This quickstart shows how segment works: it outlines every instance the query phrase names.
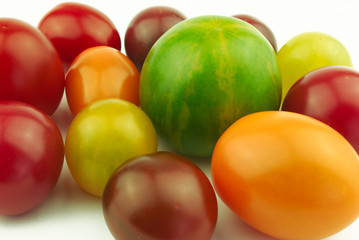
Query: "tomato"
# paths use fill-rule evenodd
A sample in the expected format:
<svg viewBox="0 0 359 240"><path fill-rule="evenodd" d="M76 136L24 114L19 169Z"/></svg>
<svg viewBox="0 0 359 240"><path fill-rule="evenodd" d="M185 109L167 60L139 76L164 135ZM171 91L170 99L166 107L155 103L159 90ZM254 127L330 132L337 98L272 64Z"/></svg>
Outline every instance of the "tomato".
<svg viewBox="0 0 359 240"><path fill-rule="evenodd" d="M251 25L232 17L214 16L208 16L193 17L175 25L159 38L150 51L142 68L140 80L140 98L141 106L151 119L160 137L176 151L186 155L202 157L207 157L211 155L215 144L220 136L229 125L242 116L253 112L267 110L278 110L281 100L281 75L275 52L269 43L261 33Z"/></svg>
<svg viewBox="0 0 359 240"><path fill-rule="evenodd" d="M217 219L217 201L215 193L209 180L202 170L189 160L177 154L165 151L133 158L119 167L112 176L106 186L103 198L103 211L107 225L116 239L132 239L155 240L162 239L185 240L210 240L215 228Z"/></svg>
<svg viewBox="0 0 359 240"><path fill-rule="evenodd" d="M90 48L84 51L77 56L71 65L66 76L66 95L69 106L74 116L82 109L89 104L100 99L111 98L118 98L126 100L138 105L139 105L139 82L140 76L135 66L129 58L128 58L118 50L114 48L106 46L99 46Z"/></svg>
<svg viewBox="0 0 359 240"><path fill-rule="evenodd" d="M353 146L359 154L359 103L357 99L359 99L359 72L350 67L340 66L328 66L313 71L307 74L297 81L288 92L283 102L282 110L297 112L313 117L331 126L344 136Z"/></svg>
<svg viewBox="0 0 359 240"><path fill-rule="evenodd" d="M25 213L33 209L42 203L48 196L57 183L61 172L64 159L64 149L62 136L55 123L51 120L49 116L31 105L25 103L12 101L1 101L0 104L0 200L0 215L17 215Z"/></svg>
<svg viewBox="0 0 359 240"><path fill-rule="evenodd" d="M342 230L358 218L359 214L359 158L355 151L346 139L331 127L313 118L297 113L281 111L265 111L248 115L240 119L230 126L221 137L215 147L212 159L211 171L213 183L216 191L220 198L242 219L250 225L266 234L279 239L322 239Z"/></svg>
<svg viewBox="0 0 359 240"><path fill-rule="evenodd" d="M0 100L10 100L26 102L37 107L49 115L53 114L59 105L64 91L65 80L64 79L64 73L60 58L52 45L42 33L29 24L20 20L8 18L0 18L0 82L1 86L0 91Z"/></svg>
<svg viewBox="0 0 359 240"><path fill-rule="evenodd" d="M155 6L153 7L147 8L138 13L132 20L129 25L126 31L125 36L125 48L127 56L133 61L139 71L141 71L144 61L149 51L153 45L158 39L161 36L169 29L176 24L186 19L186 18L182 13L177 10L173 8L162 6Z"/></svg>
<svg viewBox="0 0 359 240"><path fill-rule="evenodd" d="M66 2L57 5L46 13L39 22L38 27L54 45L61 57L65 70L66 70L76 56L86 49L95 46L109 46L121 50L121 41L120 36L115 26L109 17L99 10L87 5L73 2Z"/></svg>
<svg viewBox="0 0 359 240"><path fill-rule="evenodd" d="M306 32L295 36L285 43L278 52L278 58L282 74L283 87L282 88L282 98L283 100L291 86L298 80L306 74L321 67L336 65L352 66L351 58L345 47L336 39L330 35L318 32Z"/></svg>
<svg viewBox="0 0 359 240"><path fill-rule="evenodd" d="M107 99L94 102L82 110L73 120L68 130L65 141L65 153L66 159L70 172L77 183L85 190L93 195L102 196L106 184L113 171L126 160L132 157L157 151L157 136L151 121L139 107L127 101L118 99Z"/></svg>
<svg viewBox="0 0 359 240"><path fill-rule="evenodd" d="M260 20L253 16L245 14L237 14L232 17L234 17L247 22L252 25L261 32L270 43L275 51L276 53L277 51L277 42L274 34L268 26Z"/></svg>

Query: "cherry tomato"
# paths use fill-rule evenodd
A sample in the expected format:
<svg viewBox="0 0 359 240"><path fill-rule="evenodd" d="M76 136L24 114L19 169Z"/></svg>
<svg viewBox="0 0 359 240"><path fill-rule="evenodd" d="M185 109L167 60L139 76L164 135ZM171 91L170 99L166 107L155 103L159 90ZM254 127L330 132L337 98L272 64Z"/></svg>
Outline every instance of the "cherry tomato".
<svg viewBox="0 0 359 240"><path fill-rule="evenodd" d="M34 27L27 23L20 20L7 18L0 18L0 85L0 100L12 100L25 102L33 105L40 109L49 115L53 114L59 105L63 95L65 82L63 69L61 61L56 51L52 45L44 35Z"/></svg>
<svg viewBox="0 0 359 240"><path fill-rule="evenodd" d="M359 151L359 90L359 72L350 67L340 66L328 66L313 71L305 75L292 86L283 102L282 110L297 112L303 114L313 117L331 126L344 136L353 146L359 154Z"/></svg>
<svg viewBox="0 0 359 240"><path fill-rule="evenodd" d="M74 58L84 50L91 47L104 45L105 46L110 46L121 50L121 41L120 36L115 26L109 17L97 9L87 5L73 2L66 2L58 5L46 13L40 21L38 27L54 45L61 57L66 71Z"/></svg>
<svg viewBox="0 0 359 240"><path fill-rule="evenodd" d="M352 65L351 57L346 49L338 40L331 36L323 33L315 32L307 32L295 36L285 43L278 52L278 60L281 68L283 85L282 90L282 99L283 99L292 85L298 80L306 74L321 67L335 65L342 65L351 67Z"/></svg>
<svg viewBox="0 0 359 240"><path fill-rule="evenodd" d="M155 6L143 10L140 12L133 18L128 27L125 34L125 48L127 56L133 61L139 71L141 71L144 61L149 51L160 36L177 23L182 21L186 19L186 18L182 13L177 10L173 8L162 6Z"/></svg>
<svg viewBox="0 0 359 240"><path fill-rule="evenodd" d="M93 195L102 196L106 184L109 178L118 166L128 159L132 157L157 151L157 136L151 121L143 111L137 106L124 100L116 99L107 99L94 102L82 110L73 120L68 130L65 141L65 154L67 163L70 171L76 182L85 190Z"/></svg>
<svg viewBox="0 0 359 240"><path fill-rule="evenodd" d="M139 82L140 76L134 64L123 54L118 50L114 48L106 46L99 46L90 48L84 51L77 56L71 65L66 76L66 95L69 106L74 116L83 108L94 101L107 98L118 98L126 100L138 105L139 105Z"/></svg>
<svg viewBox="0 0 359 240"><path fill-rule="evenodd" d="M250 15L244 14L238 14L233 16L233 17L237 18L249 23L250 24L260 31L263 35L270 43L275 51L276 53L277 51L277 42L273 32L271 30L267 25L255 17Z"/></svg>
<svg viewBox="0 0 359 240"><path fill-rule="evenodd" d="M250 114L240 119L230 126L218 141L213 154L211 169L213 184L218 195L238 216L253 227L273 237L281 239L322 239L340 231L356 220L359 215L359 158L355 151L346 139L331 127L313 118L297 113L281 111L269 111Z"/></svg>
<svg viewBox="0 0 359 240"><path fill-rule="evenodd" d="M58 181L61 172L64 159L64 147L61 133L54 122L44 113L31 105L22 102L6 101L0 102L0 197L0 215L17 215L25 213L31 210L42 203L48 196Z"/></svg>
<svg viewBox="0 0 359 240"><path fill-rule="evenodd" d="M114 237L119 240L130 239L156 240L160 239L183 240L202 240L211 239L217 220L217 201L215 193L209 179L195 164L183 157L174 153L165 152L156 153L133 158L118 168L107 183L103 197L103 210L106 222Z"/></svg>

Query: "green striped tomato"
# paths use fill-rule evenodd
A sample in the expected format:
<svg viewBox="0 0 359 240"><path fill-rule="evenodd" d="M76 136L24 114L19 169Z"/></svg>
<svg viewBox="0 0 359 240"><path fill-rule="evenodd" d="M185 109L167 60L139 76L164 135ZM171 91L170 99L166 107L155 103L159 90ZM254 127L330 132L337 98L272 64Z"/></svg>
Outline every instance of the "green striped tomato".
<svg viewBox="0 0 359 240"><path fill-rule="evenodd" d="M142 108L152 120L159 136L175 150L183 154L198 157L207 157L211 155L215 144L222 133L235 121L242 116L258 111L279 109L281 98L281 75L276 55L272 47L262 34L251 25L241 20L231 17L206 15L192 18L179 23L166 32L154 45L147 56L141 73L140 86L140 99Z"/></svg>

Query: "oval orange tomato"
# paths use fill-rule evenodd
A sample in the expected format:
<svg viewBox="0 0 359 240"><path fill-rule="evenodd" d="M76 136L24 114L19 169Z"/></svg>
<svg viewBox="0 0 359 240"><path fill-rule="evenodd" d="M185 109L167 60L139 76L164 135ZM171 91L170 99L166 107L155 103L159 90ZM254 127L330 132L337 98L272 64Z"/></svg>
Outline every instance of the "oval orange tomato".
<svg viewBox="0 0 359 240"><path fill-rule="evenodd" d="M99 46L87 49L77 56L69 68L66 78L66 95L70 110L75 115L86 106L95 101L108 98L117 98L129 101L139 106L139 73L135 66L128 57L127 57L118 50L114 48L106 46Z"/></svg>
<svg viewBox="0 0 359 240"><path fill-rule="evenodd" d="M316 119L296 113L275 111L268 111L248 115L235 122L221 137L215 147L212 160L212 177L215 189L223 201L237 214L250 225L267 234L280 239L321 239L329 236L343 229L353 222L359 215L359 161L358 156L353 148L338 132Z"/></svg>

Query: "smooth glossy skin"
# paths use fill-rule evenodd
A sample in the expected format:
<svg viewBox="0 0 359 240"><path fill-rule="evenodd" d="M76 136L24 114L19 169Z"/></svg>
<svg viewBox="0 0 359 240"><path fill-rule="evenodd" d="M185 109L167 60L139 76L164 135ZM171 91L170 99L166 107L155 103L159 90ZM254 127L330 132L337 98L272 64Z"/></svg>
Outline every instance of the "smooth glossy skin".
<svg viewBox="0 0 359 240"><path fill-rule="evenodd" d="M102 196L106 184L110 176L122 163L132 157L157 151L157 136L154 128L150 120L138 106L124 100L116 99L104 99L91 104L85 108L75 117L70 126L67 133L65 143L65 154L67 163L70 171L75 180L83 189L92 194L98 196Z"/></svg>
<svg viewBox="0 0 359 240"><path fill-rule="evenodd" d="M277 42L274 34L269 27L260 20L253 16L245 14L239 14L232 16L247 22L252 25L262 33L270 43L275 51L276 53L277 51Z"/></svg>
<svg viewBox="0 0 359 240"><path fill-rule="evenodd" d="M218 196L236 213L247 223L257 229L275 238L299 240L306 239L322 239L330 236L340 231L356 220L359 215L359 157L353 148L345 138L332 128L316 119L298 113L279 111L252 113L236 121L220 138L215 148L212 159L211 171L213 183Z"/></svg>
<svg viewBox="0 0 359 240"><path fill-rule="evenodd" d="M49 115L53 114L59 105L64 91L65 80L64 73L60 58L51 43L40 31L29 24L20 20L7 18L0 18L0 86L0 100L13 100L26 102L35 106Z"/></svg>
<svg viewBox="0 0 359 240"><path fill-rule="evenodd" d="M132 20L129 25L126 31L125 38L125 48L127 56L131 59L136 66L139 71L141 71L144 61L149 51L153 45L158 39L161 36L169 29L176 24L186 19L186 18L182 13L177 10L173 8L162 6L155 6L143 10L136 15Z"/></svg>
<svg viewBox="0 0 359 240"><path fill-rule="evenodd" d="M152 240L210 240L217 222L217 202L214 190L207 176L193 163L180 155L168 152L159 152L152 154L133 158L120 167L113 175L107 185L103 197L103 210L106 222L114 237L119 240L129 240L133 239Z"/></svg>
<svg viewBox="0 0 359 240"><path fill-rule="evenodd" d="M318 32L306 32L295 36L285 43L278 52L278 59L282 73L282 79L283 83L282 92L282 99L283 99L292 85L306 74L321 67L336 65L342 65L351 67L352 63L350 55L344 46L337 39L330 35Z"/></svg>
<svg viewBox="0 0 359 240"><path fill-rule="evenodd" d="M106 46L99 46L87 49L77 56L71 65L66 76L66 93L67 101L73 115L75 115L89 104L101 99L112 98L117 98L129 101L137 105L140 105L139 96L139 82L140 76L134 64L123 54L118 50L114 48Z"/></svg>
<svg viewBox="0 0 359 240"><path fill-rule="evenodd" d="M55 186L59 178L61 172L64 159L64 147L61 133L55 124L46 114L30 105L24 103L9 101L2 101L0 104L0 194L0 215L17 215L25 213L33 209L42 203L48 196Z"/></svg>
<svg viewBox="0 0 359 240"><path fill-rule="evenodd" d="M359 72L350 67L338 66L330 66L315 70L307 74L299 80L292 86L283 102L282 110L296 112L313 117L331 126L344 136L353 146L358 153L359 151L359 90Z"/></svg>
<svg viewBox="0 0 359 240"><path fill-rule="evenodd" d="M250 24L231 17L207 15L191 18L177 24L165 33L156 43L150 51L142 68L140 80L140 96L141 106L151 119L155 126L158 134L173 150L185 155L200 157L210 157L216 142L222 133L237 119L252 112L268 110L278 110L281 102L281 74L276 54L270 44L261 33Z"/></svg>
<svg viewBox="0 0 359 240"><path fill-rule="evenodd" d="M73 2L66 2L58 5L46 13L40 21L38 27L53 44L60 55L65 69L66 70L76 56L86 49L91 47L103 45L113 47L121 51L121 41L119 33L109 17L97 9L87 5Z"/></svg>

